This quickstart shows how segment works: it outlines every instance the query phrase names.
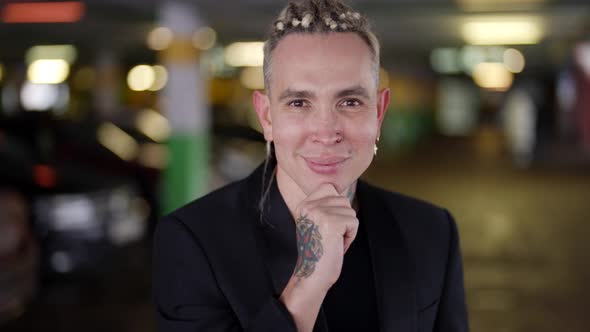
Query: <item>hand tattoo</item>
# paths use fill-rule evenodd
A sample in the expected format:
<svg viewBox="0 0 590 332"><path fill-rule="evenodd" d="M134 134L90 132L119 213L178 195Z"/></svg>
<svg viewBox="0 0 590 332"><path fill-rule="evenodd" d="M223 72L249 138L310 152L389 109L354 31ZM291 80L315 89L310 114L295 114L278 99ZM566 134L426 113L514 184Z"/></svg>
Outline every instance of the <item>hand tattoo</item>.
<svg viewBox="0 0 590 332"><path fill-rule="evenodd" d="M304 214L295 221L296 225L296 231L298 251L298 258L295 269L295 276L299 278L308 278L314 271L315 267L315 263L319 261L323 254L323 247L321 242L322 238L319 230L319 226L306 216Z"/></svg>

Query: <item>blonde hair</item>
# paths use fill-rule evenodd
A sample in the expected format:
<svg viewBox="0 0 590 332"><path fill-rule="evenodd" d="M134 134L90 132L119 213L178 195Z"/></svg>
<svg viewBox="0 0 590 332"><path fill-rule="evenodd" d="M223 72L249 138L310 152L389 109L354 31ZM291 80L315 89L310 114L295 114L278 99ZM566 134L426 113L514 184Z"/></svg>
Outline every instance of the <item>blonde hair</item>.
<svg viewBox="0 0 590 332"><path fill-rule="evenodd" d="M291 0L280 13L273 23L264 46L264 60L263 64L264 80L266 91L270 94L270 84L272 53L282 39L292 33L310 34L321 33L335 33L352 32L357 34L366 44L369 48L373 57L373 72L378 86L379 74L379 61L380 47L379 42L367 19L347 5L338 0Z"/></svg>

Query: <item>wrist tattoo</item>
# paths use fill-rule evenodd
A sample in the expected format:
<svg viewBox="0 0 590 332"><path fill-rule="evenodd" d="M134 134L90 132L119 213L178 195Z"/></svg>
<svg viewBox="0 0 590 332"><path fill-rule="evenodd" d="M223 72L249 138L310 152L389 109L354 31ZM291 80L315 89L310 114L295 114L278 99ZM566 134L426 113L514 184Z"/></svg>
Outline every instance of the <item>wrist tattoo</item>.
<svg viewBox="0 0 590 332"><path fill-rule="evenodd" d="M308 278L314 271L315 265L323 255L322 237L319 231L319 226L317 225L304 214L295 221L296 225L296 230L298 253L298 258L295 269L295 276L299 278Z"/></svg>

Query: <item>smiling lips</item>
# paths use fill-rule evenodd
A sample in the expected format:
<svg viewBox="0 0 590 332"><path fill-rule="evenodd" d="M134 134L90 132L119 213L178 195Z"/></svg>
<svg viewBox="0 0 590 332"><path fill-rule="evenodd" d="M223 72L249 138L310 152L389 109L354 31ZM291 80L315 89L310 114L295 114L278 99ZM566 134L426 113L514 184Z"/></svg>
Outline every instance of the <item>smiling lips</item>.
<svg viewBox="0 0 590 332"><path fill-rule="evenodd" d="M305 157L303 158L306 162L309 168L316 173L324 175L328 175L335 174L349 157L333 156L328 156L326 157Z"/></svg>

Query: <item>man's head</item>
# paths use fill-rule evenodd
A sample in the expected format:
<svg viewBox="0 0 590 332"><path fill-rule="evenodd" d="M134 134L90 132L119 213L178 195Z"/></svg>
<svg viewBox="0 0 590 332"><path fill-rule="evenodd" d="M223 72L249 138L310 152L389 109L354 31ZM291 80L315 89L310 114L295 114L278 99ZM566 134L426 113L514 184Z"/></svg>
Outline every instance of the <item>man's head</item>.
<svg viewBox="0 0 590 332"><path fill-rule="evenodd" d="M368 24L364 18L339 2L332 0L306 0L291 3L281 13L274 25L275 29L266 45L265 67L267 76L266 95L259 92L253 93L254 105L264 132L266 140L274 142L278 168L277 175L297 185L304 193L309 194L321 183L332 183L340 193L347 189L366 169L372 161L374 145L379 136L382 120L389 101L389 89L378 92L378 45L373 34L366 28ZM359 33L361 26L364 32Z"/></svg>
<svg viewBox="0 0 590 332"><path fill-rule="evenodd" d="M380 45L366 18L348 6L337 0L306 0L302 1L290 1L286 7L282 10L272 26L264 46L264 61L263 68L266 93L270 93L273 51L283 39L291 34L326 34L336 32L353 32L360 37L371 51L373 63L372 69L377 84L379 77L379 65Z"/></svg>

